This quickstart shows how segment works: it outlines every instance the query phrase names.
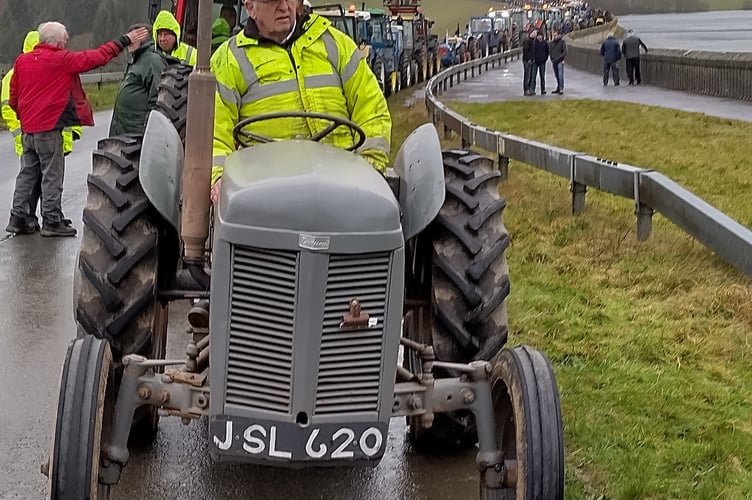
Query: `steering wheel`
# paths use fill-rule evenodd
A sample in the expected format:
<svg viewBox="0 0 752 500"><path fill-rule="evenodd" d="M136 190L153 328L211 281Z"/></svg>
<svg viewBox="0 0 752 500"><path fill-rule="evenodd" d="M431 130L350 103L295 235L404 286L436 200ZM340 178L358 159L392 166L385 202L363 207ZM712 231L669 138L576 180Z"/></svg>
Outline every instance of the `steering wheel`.
<svg viewBox="0 0 752 500"><path fill-rule="evenodd" d="M271 137L246 130L243 129L251 124L268 120L282 118L308 118L326 120L331 122L326 128L313 136L308 140L319 142L338 128L342 126L347 127L357 135L356 139L353 145L344 149L348 151L353 151L362 146L366 139L366 135L362 128L351 120L334 115L304 111L282 111L257 115L241 120L233 129L233 137L237 143L244 147L248 147L252 146L254 142L265 143L276 142L277 140Z"/></svg>

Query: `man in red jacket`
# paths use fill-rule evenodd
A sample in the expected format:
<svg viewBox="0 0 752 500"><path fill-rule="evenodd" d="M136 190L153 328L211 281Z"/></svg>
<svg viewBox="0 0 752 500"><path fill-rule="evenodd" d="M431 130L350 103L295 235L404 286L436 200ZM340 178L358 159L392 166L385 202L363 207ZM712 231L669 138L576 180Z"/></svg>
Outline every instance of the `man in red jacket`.
<svg viewBox="0 0 752 500"><path fill-rule="evenodd" d="M61 203L63 186L64 162L61 129L75 125L93 126L93 112L81 85L79 74L102 66L118 55L123 48L133 43L139 43L148 37L148 30L140 28L121 36L118 40L107 42L96 49L73 52L65 50L68 40L66 26L56 22L46 22L38 28L40 41L32 51L21 55L16 59L10 85L9 105L17 114L21 122L23 151L21 160L22 166L17 177L10 219L6 231L13 233L25 233L25 217L29 213L28 200L37 177L42 176L42 236L75 236L77 230L64 222Z"/></svg>

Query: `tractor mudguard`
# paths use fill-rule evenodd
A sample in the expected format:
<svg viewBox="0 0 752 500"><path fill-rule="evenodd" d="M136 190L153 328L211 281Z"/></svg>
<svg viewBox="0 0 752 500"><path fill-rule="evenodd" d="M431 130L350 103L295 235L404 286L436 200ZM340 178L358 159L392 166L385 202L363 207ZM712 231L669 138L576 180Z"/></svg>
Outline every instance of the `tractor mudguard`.
<svg viewBox="0 0 752 500"><path fill-rule="evenodd" d="M404 239L407 241L422 231L434 220L443 204L445 197L445 184L443 164L440 142L436 130L432 124L424 124L411 133L404 142L398 153L393 167L400 179L399 201L403 212L402 223Z"/></svg>
<svg viewBox="0 0 752 500"><path fill-rule="evenodd" d="M140 162L139 177L143 190L151 203L162 216L179 231L180 227L180 205L182 174L182 167L184 159L184 150L179 134L170 120L162 113L152 111L149 116L144 136Z"/></svg>

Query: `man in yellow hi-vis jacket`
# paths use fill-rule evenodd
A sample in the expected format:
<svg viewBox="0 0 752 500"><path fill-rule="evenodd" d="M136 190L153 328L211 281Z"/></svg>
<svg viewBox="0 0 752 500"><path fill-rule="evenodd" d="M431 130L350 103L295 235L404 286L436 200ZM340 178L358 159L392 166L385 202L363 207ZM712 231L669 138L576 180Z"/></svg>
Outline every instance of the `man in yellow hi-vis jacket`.
<svg viewBox="0 0 752 500"><path fill-rule="evenodd" d="M1 110L2 116L14 140L15 152L20 158L23 152L21 125L16 113L11 108L8 102L10 91L10 82L13 72L12 68L2 79L1 97L2 101ZM40 229L36 213L41 193L41 175L33 189L32 194L28 202L29 208L26 218L26 227L18 234L32 233ZM62 132L63 140L63 153L67 155L73 150L73 141L81 138L83 132L81 126L65 127ZM39 33L31 30L25 37L23 45L23 52L28 53L39 43ZM71 223L66 218L64 222Z"/></svg>
<svg viewBox="0 0 752 500"><path fill-rule="evenodd" d="M354 41L333 27L328 20L315 14L296 14L298 0L245 0L244 4L250 16L243 31L232 37L218 48L211 60L211 69L217 79L215 102L212 184L212 199L216 200L226 156L236 148L232 134L233 128L241 119L270 112L305 111L336 115L353 121L365 131L367 139L357 151L378 170L384 173L390 154L391 120L387 104L375 77ZM311 137L328 126L327 122L297 118L283 118L250 125L247 130L278 139ZM354 144L352 132L345 127L339 127L324 140L343 149Z"/></svg>

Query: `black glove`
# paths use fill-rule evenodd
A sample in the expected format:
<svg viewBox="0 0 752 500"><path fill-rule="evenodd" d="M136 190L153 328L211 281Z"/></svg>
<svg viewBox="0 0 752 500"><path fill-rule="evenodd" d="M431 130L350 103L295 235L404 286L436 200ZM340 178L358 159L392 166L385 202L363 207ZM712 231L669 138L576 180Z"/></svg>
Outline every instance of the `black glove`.
<svg viewBox="0 0 752 500"><path fill-rule="evenodd" d="M114 40L117 45L122 49L123 49L128 46L132 43L131 39L126 35L128 34L123 34L116 40Z"/></svg>

